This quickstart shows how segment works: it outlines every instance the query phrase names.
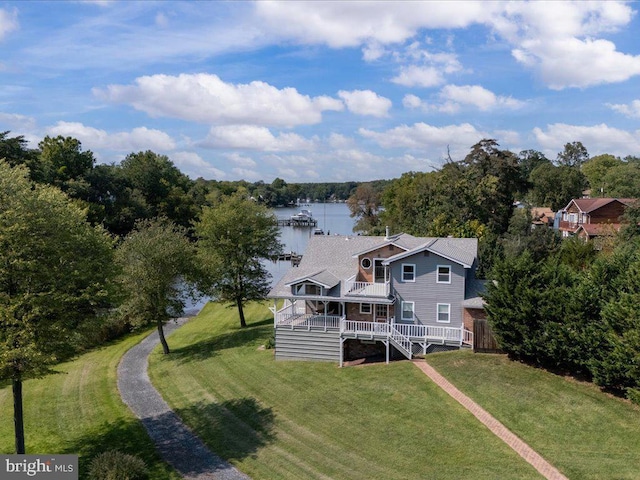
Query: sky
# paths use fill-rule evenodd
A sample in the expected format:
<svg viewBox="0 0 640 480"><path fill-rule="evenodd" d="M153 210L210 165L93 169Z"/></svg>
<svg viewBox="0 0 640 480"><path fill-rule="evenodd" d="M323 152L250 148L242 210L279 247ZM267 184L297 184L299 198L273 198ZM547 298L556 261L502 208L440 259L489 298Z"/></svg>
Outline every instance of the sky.
<svg viewBox="0 0 640 480"><path fill-rule="evenodd" d="M23 136L34 149L45 136L71 136L81 141L83 150L92 150L98 163L118 163L130 153L149 150L168 156L179 169L194 179L266 181L282 178L288 183L360 181L397 178L404 172L437 170L448 158L460 161L481 138L492 138L509 151L537 149L553 160L568 142L581 141L592 156L604 153L640 156L640 3L605 2L364 1L100 1L0 1L0 130Z"/></svg>

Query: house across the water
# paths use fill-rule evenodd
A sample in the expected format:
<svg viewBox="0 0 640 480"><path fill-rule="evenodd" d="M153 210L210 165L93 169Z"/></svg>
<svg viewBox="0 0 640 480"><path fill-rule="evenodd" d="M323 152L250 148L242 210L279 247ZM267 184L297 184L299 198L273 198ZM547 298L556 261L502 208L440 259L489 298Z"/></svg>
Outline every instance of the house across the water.
<svg viewBox="0 0 640 480"><path fill-rule="evenodd" d="M274 299L275 353L276 359L336 361L341 364L346 360L378 355L388 358L401 355L408 358L438 350L470 347L473 343L473 320L483 316L483 305L479 293L483 284L474 277L477 264L477 239L415 237L407 234L388 236L312 236L299 266L290 269L271 291L268 297Z"/></svg>

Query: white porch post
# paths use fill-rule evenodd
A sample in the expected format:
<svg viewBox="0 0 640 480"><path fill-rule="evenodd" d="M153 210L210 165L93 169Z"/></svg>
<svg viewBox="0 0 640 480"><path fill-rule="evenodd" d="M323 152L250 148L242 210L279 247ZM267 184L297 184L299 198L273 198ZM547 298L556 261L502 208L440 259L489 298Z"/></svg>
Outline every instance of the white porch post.
<svg viewBox="0 0 640 480"><path fill-rule="evenodd" d="M340 339L340 356L339 367L342 368L343 366L343 349L344 351L343 344L345 339L341 336Z"/></svg>
<svg viewBox="0 0 640 480"><path fill-rule="evenodd" d="M386 364L389 364L389 342L387 339L384 343L386 347Z"/></svg>

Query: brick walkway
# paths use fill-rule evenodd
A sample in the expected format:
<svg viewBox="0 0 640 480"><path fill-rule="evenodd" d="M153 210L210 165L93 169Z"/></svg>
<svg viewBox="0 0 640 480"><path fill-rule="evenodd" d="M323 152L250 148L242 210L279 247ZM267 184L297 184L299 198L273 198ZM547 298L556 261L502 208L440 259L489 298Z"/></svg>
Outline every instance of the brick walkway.
<svg viewBox="0 0 640 480"><path fill-rule="evenodd" d="M491 430L496 436L502 440L525 460L530 464L548 480L569 480L562 473L549 463L540 455L508 429L500 422L459 390L423 360L414 360L413 363L419 368L434 382L469 411L481 422Z"/></svg>

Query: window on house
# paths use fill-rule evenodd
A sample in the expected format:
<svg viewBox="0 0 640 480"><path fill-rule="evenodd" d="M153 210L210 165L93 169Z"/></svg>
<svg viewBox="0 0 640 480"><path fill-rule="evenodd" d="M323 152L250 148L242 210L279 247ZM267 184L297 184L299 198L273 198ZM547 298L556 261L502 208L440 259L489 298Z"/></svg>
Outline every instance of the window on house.
<svg viewBox="0 0 640 480"><path fill-rule="evenodd" d="M446 266L438 265L437 268L437 283L444 283L448 284L451 283L451 268L450 266Z"/></svg>
<svg viewBox="0 0 640 480"><path fill-rule="evenodd" d="M375 308L376 314L376 318L387 318L388 314L388 309L387 305L385 305L377 304Z"/></svg>
<svg viewBox="0 0 640 480"><path fill-rule="evenodd" d="M416 302L408 301L403 301L401 306L402 310L401 315L402 320L407 321L413 321L414 319L414 303Z"/></svg>
<svg viewBox="0 0 640 480"><path fill-rule="evenodd" d="M372 264L371 259L367 257L363 257L361 261L361 265L363 269L370 269Z"/></svg>
<svg viewBox="0 0 640 480"><path fill-rule="evenodd" d="M437 321L443 323L450 323L450 304L437 304Z"/></svg>
<svg viewBox="0 0 640 480"><path fill-rule="evenodd" d="M416 266L413 264L402 264L402 281L405 282L415 282L415 276Z"/></svg>
<svg viewBox="0 0 640 480"><path fill-rule="evenodd" d="M361 303L360 306L360 313L363 314L371 314L372 312L372 305L368 303Z"/></svg>
<svg viewBox="0 0 640 480"><path fill-rule="evenodd" d="M295 286L295 293L298 295L321 295L321 288L319 285L311 283L303 283Z"/></svg>

